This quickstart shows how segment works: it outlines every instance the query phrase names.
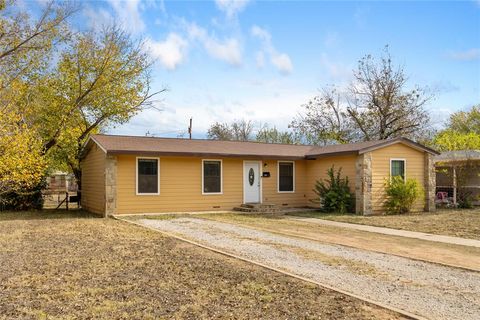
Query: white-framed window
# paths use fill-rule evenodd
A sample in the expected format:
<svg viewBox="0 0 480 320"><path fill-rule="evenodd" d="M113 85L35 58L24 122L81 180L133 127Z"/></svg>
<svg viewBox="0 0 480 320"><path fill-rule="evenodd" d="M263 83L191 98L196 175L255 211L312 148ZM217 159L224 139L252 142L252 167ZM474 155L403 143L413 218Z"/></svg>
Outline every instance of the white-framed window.
<svg viewBox="0 0 480 320"><path fill-rule="evenodd" d="M202 195L223 194L223 164L221 159L202 159Z"/></svg>
<svg viewBox="0 0 480 320"><path fill-rule="evenodd" d="M160 159L157 157L136 157L136 195L160 195Z"/></svg>
<svg viewBox="0 0 480 320"><path fill-rule="evenodd" d="M295 161L277 161L277 191L280 193L291 193L295 192Z"/></svg>
<svg viewBox="0 0 480 320"><path fill-rule="evenodd" d="M406 178L406 160L404 159L390 159L390 176L393 177L397 176L401 176L404 181Z"/></svg>

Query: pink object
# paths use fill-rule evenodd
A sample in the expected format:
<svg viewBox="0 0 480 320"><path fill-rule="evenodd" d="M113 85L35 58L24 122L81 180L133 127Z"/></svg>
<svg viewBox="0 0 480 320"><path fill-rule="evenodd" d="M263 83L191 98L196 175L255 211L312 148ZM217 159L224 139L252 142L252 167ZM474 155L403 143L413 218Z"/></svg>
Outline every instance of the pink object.
<svg viewBox="0 0 480 320"><path fill-rule="evenodd" d="M447 199L448 195L448 193L446 192L437 192L436 198L439 200L443 200L442 201Z"/></svg>

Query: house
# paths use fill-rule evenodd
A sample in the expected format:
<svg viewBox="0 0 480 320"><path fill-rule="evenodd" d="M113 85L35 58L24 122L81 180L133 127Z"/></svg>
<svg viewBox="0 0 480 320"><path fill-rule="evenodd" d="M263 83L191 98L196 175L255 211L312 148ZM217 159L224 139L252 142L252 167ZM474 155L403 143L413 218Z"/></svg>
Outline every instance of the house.
<svg viewBox="0 0 480 320"><path fill-rule="evenodd" d="M475 205L480 205L480 150L459 150L457 151L448 151L434 157L434 161L436 169L437 191L437 198L439 202L445 202L456 206L458 202L469 200Z"/></svg>
<svg viewBox="0 0 480 320"><path fill-rule="evenodd" d="M363 215L382 214L385 197L385 179L392 175L400 175L404 177L417 179L424 188L426 196L415 204L414 211L435 211L435 174L432 156L438 152L404 138L339 145L319 146L272 144L245 142L106 135L92 135L85 144L81 161L82 175L82 207L92 212L106 215L121 214L229 210L243 203L266 203L284 207L299 207L312 206L315 195L313 190L316 180L326 178L326 171L333 165L337 168L342 168L342 174L349 177L351 189L356 199L356 212Z"/></svg>

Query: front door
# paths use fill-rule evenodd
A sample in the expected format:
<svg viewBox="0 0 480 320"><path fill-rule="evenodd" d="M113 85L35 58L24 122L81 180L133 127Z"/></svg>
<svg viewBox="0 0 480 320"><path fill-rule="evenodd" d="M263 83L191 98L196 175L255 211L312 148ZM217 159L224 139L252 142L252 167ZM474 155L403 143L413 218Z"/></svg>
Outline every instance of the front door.
<svg viewBox="0 0 480 320"><path fill-rule="evenodd" d="M259 162L250 162L245 161L244 164L244 203L261 203L260 196L260 166Z"/></svg>

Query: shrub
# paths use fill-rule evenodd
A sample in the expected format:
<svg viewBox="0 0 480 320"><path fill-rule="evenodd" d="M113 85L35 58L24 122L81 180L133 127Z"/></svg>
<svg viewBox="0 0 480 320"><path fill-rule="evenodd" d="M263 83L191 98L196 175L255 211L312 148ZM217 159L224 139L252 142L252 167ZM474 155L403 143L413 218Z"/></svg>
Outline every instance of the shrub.
<svg viewBox="0 0 480 320"><path fill-rule="evenodd" d="M44 178L41 182L30 188L19 191L14 191L6 193L0 194L0 211L5 210L16 210L20 211L22 210L43 209L43 198L42 191L46 186L46 182Z"/></svg>
<svg viewBox="0 0 480 320"><path fill-rule="evenodd" d="M387 199L385 203L387 214L401 214L408 213L412 209L413 205L417 199L423 196L423 190L419 184L416 179L408 179L405 181L401 176L392 177L386 181L386 189Z"/></svg>
<svg viewBox="0 0 480 320"><path fill-rule="evenodd" d="M474 207L473 204L474 198L472 194L472 192L464 190L459 190L458 195L458 207L464 209L471 209Z"/></svg>
<svg viewBox="0 0 480 320"><path fill-rule="evenodd" d="M348 177L341 177L341 167L336 173L333 165L327 172L328 178L324 181L316 181L315 187L313 190L319 198L318 202L320 203L324 212L338 212L340 213L353 212L354 206L354 196L350 191Z"/></svg>

